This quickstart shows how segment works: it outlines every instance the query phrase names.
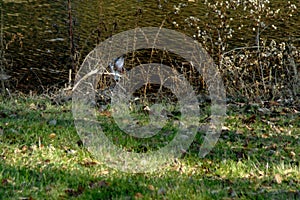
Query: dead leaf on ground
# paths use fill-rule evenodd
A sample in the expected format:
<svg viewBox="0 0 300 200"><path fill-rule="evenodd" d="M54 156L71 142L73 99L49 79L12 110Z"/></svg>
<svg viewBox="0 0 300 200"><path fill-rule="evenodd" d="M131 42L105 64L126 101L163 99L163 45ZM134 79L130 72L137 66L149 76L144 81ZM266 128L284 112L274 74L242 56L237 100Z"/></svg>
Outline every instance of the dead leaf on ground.
<svg viewBox="0 0 300 200"><path fill-rule="evenodd" d="M249 131L253 131L254 129L251 127L247 125L245 126Z"/></svg>
<svg viewBox="0 0 300 200"><path fill-rule="evenodd" d="M65 192L66 193L70 196L76 197L82 194L84 190L84 187L80 185L79 185L77 189L66 189Z"/></svg>
<svg viewBox="0 0 300 200"><path fill-rule="evenodd" d="M256 119L256 115L254 114L249 117L243 120L243 122L249 124L250 123L254 123Z"/></svg>
<svg viewBox="0 0 300 200"><path fill-rule="evenodd" d="M282 182L282 178L280 174L275 174L275 179L278 184L281 184Z"/></svg>
<svg viewBox="0 0 300 200"><path fill-rule="evenodd" d="M224 126L223 125L221 130L223 134L224 133L225 133L229 131L231 129L228 127Z"/></svg>
<svg viewBox="0 0 300 200"><path fill-rule="evenodd" d="M280 119L279 117L271 117L273 118L269 118L269 121L273 122L277 122L281 120Z"/></svg>
<svg viewBox="0 0 300 200"><path fill-rule="evenodd" d="M94 166L98 164L98 162L94 161L85 161L82 163L80 163L81 165L86 167L90 167Z"/></svg>
<svg viewBox="0 0 300 200"><path fill-rule="evenodd" d="M142 194L138 192L138 193L135 194L135 199L139 199L144 197L143 196Z"/></svg>
<svg viewBox="0 0 300 200"><path fill-rule="evenodd" d="M100 112L100 115L103 116L110 117L111 116L111 112L109 111L104 111Z"/></svg>
<svg viewBox="0 0 300 200"><path fill-rule="evenodd" d="M154 191L155 189L155 187L153 185L149 184L148 187L149 190Z"/></svg>
<svg viewBox="0 0 300 200"><path fill-rule="evenodd" d="M19 197L19 200L34 200L34 198L30 196L31 197Z"/></svg>
<svg viewBox="0 0 300 200"><path fill-rule="evenodd" d="M271 136L267 133L264 134L263 133L261 137L265 139L270 137Z"/></svg>
<svg viewBox="0 0 300 200"><path fill-rule="evenodd" d="M279 102L275 101L269 101L269 105L272 106L279 106L281 104Z"/></svg>
<svg viewBox="0 0 300 200"><path fill-rule="evenodd" d="M56 135L55 133L51 133L50 135L49 133L49 138L52 139L53 139L57 136Z"/></svg>
<svg viewBox="0 0 300 200"><path fill-rule="evenodd" d="M297 154L293 151L292 152L291 150L290 155L293 159L296 155Z"/></svg>
<svg viewBox="0 0 300 200"><path fill-rule="evenodd" d="M22 150L22 151L24 154L27 150L29 148L25 145L24 145L21 150Z"/></svg>
<svg viewBox="0 0 300 200"><path fill-rule="evenodd" d="M270 110L267 108L258 108L258 111L264 114L269 113L270 113Z"/></svg>
<svg viewBox="0 0 300 200"><path fill-rule="evenodd" d="M35 104L33 103L32 102L29 106L30 109L32 110L36 110L37 108Z"/></svg>

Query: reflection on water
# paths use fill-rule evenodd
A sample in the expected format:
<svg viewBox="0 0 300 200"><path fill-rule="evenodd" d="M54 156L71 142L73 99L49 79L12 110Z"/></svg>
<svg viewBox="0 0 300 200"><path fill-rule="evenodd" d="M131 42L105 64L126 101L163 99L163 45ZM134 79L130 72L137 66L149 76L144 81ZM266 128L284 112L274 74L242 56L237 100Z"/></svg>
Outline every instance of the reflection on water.
<svg viewBox="0 0 300 200"><path fill-rule="evenodd" d="M42 89L41 85L47 85L64 81L60 77L67 76L67 72L62 71L67 67L68 59L68 46L66 25L65 21L66 19L65 6L62 1L50 1L41 0L39 1L24 1L20 3L22 1L6 1L3 6L4 16L4 35L7 42L13 38L13 34L17 34L22 35L22 47L18 40L11 44L6 52L6 59L14 64L6 70L13 76L14 84L21 89L35 89L38 85L38 89ZM62 70L59 74L50 71L58 69ZM55 28L54 24L62 28L58 32Z"/></svg>
<svg viewBox="0 0 300 200"><path fill-rule="evenodd" d="M31 86L46 85L67 82L68 70L70 66L69 49L69 37L67 1L55 1L41 0L37 1L29 0L4 0L3 8L4 12L4 31L8 40L10 37L8 33L19 33L23 36L21 48L17 43L11 44L6 52L6 58L13 61L13 69L8 70L14 78L16 85L23 88L34 89ZM105 0L101 1L97 0L93 0L85 1L78 0L72 1L74 34L74 43L77 50L81 52L81 58L84 58L86 54L94 48L96 44L117 33L138 27L143 27L152 26L157 27L161 26L182 32L190 36L195 35L195 29L191 28L185 23L185 19L191 16L198 17L201 21L201 29L212 26L211 21L206 15L208 11L203 6L203 0L191 2L181 11L179 15L174 15L174 5L178 5L179 2L186 3L189 1L151 1L121 0L115 1ZM296 17L294 21L289 21L267 22L276 24L279 28L276 30L268 29L264 33L269 38L284 39L286 35L299 37L298 29ZM240 32L236 31L234 36L228 43L233 46L242 46L255 43L255 32L246 29ZM175 26L173 22L178 22L180 26ZM272 1L273 2L283 3L280 0ZM241 13L236 13L237 17ZM217 37L217 35L212 35L212 37Z"/></svg>

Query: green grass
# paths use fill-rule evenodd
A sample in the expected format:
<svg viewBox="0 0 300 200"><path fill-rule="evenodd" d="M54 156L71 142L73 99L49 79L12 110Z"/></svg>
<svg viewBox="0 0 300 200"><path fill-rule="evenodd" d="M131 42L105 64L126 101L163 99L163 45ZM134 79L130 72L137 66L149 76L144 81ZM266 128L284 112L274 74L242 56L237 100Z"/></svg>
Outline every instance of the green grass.
<svg viewBox="0 0 300 200"><path fill-rule="evenodd" d="M271 108L269 113L263 113L255 106L237 105L233 104L228 106L228 113L225 126L229 128L223 131L217 144L209 154L204 158L197 157L197 151L201 144L201 135L199 134L185 155L153 173L139 174L133 174L116 171L97 161L82 144L80 139L76 132L71 111L71 102L63 105L55 105L45 98L39 97L19 97L15 99L7 99L1 98L0 102L0 199L300 199L300 116L287 108L277 107ZM132 138L122 136L122 132L114 125L108 125L109 118L98 117L108 133L119 140L119 144L129 151L133 150L138 152L139 144L148 145L154 149L155 142L167 141L173 137L157 136L153 139L136 141ZM176 127L171 124L164 127L164 131L176 131Z"/></svg>

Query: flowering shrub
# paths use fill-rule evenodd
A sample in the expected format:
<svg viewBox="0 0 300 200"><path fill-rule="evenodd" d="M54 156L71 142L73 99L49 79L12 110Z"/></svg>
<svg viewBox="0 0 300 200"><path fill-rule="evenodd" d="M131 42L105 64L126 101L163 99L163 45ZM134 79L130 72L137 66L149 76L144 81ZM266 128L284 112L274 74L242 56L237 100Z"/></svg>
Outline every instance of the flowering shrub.
<svg viewBox="0 0 300 200"><path fill-rule="evenodd" d="M299 77L299 65L300 57L299 44L297 47L297 40L291 37L286 37L282 39L273 37L273 33L279 30L280 25L284 26L285 21L293 18L296 14L297 6L289 1L285 2L281 2L282 6L271 4L270 0L250 0L246 1L238 0L218 0L212 1L205 0L203 5L206 12L205 16L207 20L202 20L195 15L191 15L182 20L174 20L172 23L175 28L182 27L186 30L193 30L192 36L201 43L214 59L220 70L227 88L227 93L231 96L238 96L247 97L248 99L263 100L293 97L297 96L300 92ZM190 5L186 3L180 3L173 8L173 15L180 19L181 12ZM276 35L284 34L280 32Z"/></svg>

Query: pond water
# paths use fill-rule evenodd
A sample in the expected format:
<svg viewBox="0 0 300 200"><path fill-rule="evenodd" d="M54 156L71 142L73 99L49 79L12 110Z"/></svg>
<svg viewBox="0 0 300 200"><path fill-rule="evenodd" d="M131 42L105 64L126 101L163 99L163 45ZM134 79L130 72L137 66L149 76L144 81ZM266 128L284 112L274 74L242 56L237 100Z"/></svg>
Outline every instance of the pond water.
<svg viewBox="0 0 300 200"><path fill-rule="evenodd" d="M10 84L25 91L38 89L42 90L45 86L54 85L60 85L68 81L68 70L70 66L69 20L68 11L68 1L54 0L53 1L43 0L36 1L32 0L5 0L2 4L3 13L4 35L8 42L12 37L12 33L19 34L15 42L9 45L5 55L7 62L13 64L6 67L6 71L13 76ZM204 0L168 1L123 0L111 1L88 0L88 1L77 0L71 2L74 32L73 37L74 44L81 56L81 60L94 48L96 44L104 40L117 33L138 27L143 27L152 26L157 27L161 26L182 32L191 37L197 33L197 27L190 27L185 20L191 16L198 18L197 25L201 31L219 24L218 19L214 20L210 17L215 15L212 10L208 10L204 4ZM275 39L281 41L286 41L295 38L300 38L299 33L300 21L298 9L293 17L283 19L277 18L273 20L269 17L264 22L269 26L262 32L261 36L270 40ZM254 45L257 32L252 30L254 24L252 19L240 20L244 10L226 11L229 18L233 18L233 22L230 23L235 31L232 37L227 41L229 49L239 46ZM274 0L270 3L271 7L284 9L287 3L280 0ZM181 8L179 15L174 13L176 10L174 5L178 7L180 1L188 6ZM244 22L244 28L238 31L238 27ZM300 8L299 1L295 0L291 2L296 4ZM212 37L217 37L217 34L213 34ZM271 28L272 25L278 28ZM21 43L18 38L22 38Z"/></svg>

